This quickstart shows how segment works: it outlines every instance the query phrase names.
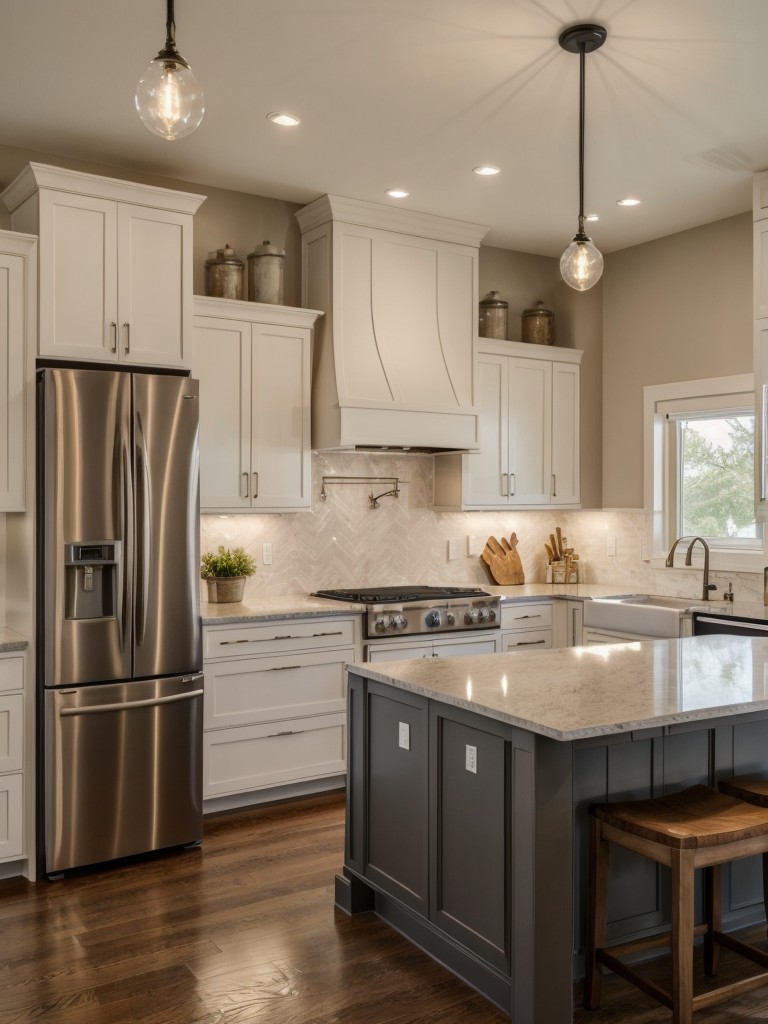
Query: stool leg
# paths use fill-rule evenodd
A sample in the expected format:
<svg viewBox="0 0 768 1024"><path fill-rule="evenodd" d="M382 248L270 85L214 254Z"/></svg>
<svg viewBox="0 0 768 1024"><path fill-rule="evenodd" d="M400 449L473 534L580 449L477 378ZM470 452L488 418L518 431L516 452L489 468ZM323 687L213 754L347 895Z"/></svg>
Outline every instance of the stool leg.
<svg viewBox="0 0 768 1024"><path fill-rule="evenodd" d="M721 882L720 865L704 868L704 896L705 918L708 930L704 938L704 962L706 974L712 976L717 973L719 967L720 945L714 941L714 931L721 931Z"/></svg>
<svg viewBox="0 0 768 1024"><path fill-rule="evenodd" d="M585 966L584 995L584 1006L588 1009L597 1009L600 1005L602 972L596 958L597 949L602 948L605 944L607 904L607 888L609 861L609 845L602 836L602 824L598 819L590 817L589 891L589 904L587 947Z"/></svg>
<svg viewBox="0 0 768 1024"><path fill-rule="evenodd" d="M672 978L673 1024L692 1024L694 912L694 869L692 851L673 850L671 863L672 875Z"/></svg>

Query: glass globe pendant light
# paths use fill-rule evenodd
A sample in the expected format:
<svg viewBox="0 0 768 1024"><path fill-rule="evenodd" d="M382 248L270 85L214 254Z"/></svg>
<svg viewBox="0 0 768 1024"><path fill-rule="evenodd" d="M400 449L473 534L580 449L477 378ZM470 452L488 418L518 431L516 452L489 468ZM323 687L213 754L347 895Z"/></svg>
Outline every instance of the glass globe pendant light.
<svg viewBox="0 0 768 1024"><path fill-rule="evenodd" d="M566 284L579 291L586 291L597 283L603 271L603 257L584 230L584 121L585 99L585 54L601 47L607 36L605 27L589 24L581 24L565 29L559 37L560 46L568 52L578 53L580 58L579 141L579 211L577 232L561 257L560 264L561 275Z"/></svg>
<svg viewBox="0 0 768 1024"><path fill-rule="evenodd" d="M204 114L204 99L202 91L188 63L178 52L175 41L174 0L167 0L166 42L164 47L151 62L137 84L135 96L135 106L140 119L147 129L170 141L190 134L199 126Z"/></svg>

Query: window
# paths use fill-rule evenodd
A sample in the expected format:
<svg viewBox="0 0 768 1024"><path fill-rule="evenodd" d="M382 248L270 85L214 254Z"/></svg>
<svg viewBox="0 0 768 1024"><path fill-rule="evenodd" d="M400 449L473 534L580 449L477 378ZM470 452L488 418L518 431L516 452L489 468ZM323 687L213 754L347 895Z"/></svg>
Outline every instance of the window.
<svg viewBox="0 0 768 1024"><path fill-rule="evenodd" d="M754 498L754 440L755 422L752 374L645 387L645 504L649 517L652 563L661 566L675 537L701 535L710 545L712 567L728 571L755 571L764 562L762 526L756 522Z"/></svg>

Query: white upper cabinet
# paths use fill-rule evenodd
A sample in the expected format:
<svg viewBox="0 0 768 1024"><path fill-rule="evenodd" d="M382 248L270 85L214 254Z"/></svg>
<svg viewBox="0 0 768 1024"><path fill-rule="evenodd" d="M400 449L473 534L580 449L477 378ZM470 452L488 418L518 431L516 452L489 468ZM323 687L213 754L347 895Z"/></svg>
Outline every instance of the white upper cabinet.
<svg viewBox="0 0 768 1024"><path fill-rule="evenodd" d="M192 237L193 215L205 197L90 175L31 163L1 196L10 210L12 227L39 234L40 305L39 310L39 356L87 360L97 362L180 368L189 366L192 323Z"/></svg>
<svg viewBox="0 0 768 1024"><path fill-rule="evenodd" d="M26 368L29 346L34 345L36 316L36 237L14 232L0 231L0 408L4 409L0 421L0 512L23 511L25 507L25 455L27 442L25 435L27 393L26 382Z"/></svg>
<svg viewBox="0 0 768 1024"><path fill-rule="evenodd" d="M201 508L202 512L274 512L311 508L310 399L311 387L311 334L317 311L222 299L195 297L195 351L192 374L200 380L200 414Z"/></svg>
<svg viewBox="0 0 768 1024"><path fill-rule="evenodd" d="M479 453L436 455L434 507L439 510L516 508L578 507L580 499L579 412L580 351L553 347L479 339L477 359L477 402L479 414L480 451Z"/></svg>
<svg viewBox="0 0 768 1024"><path fill-rule="evenodd" d="M470 449L477 448L477 417L474 402L474 368L473 347L477 326L477 266L480 241L488 229L474 225L326 195L296 213L302 230L303 304L327 311L316 333L312 437L313 448L395 447Z"/></svg>
<svg viewBox="0 0 768 1024"><path fill-rule="evenodd" d="M768 397L768 171L763 171L753 177L753 239L754 353L755 417L755 500L756 518L764 523L768 518Z"/></svg>

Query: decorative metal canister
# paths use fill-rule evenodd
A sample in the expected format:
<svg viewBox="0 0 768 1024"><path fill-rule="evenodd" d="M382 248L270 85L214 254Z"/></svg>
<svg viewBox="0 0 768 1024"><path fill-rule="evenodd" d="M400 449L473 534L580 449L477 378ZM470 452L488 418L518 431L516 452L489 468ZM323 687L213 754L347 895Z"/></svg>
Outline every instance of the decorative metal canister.
<svg viewBox="0 0 768 1024"><path fill-rule="evenodd" d="M479 333L480 337L503 340L507 340L508 310L508 303L498 298L499 292L494 290L490 292L479 301Z"/></svg>
<svg viewBox="0 0 768 1024"><path fill-rule="evenodd" d="M284 295L284 273L285 251L274 246L266 239L261 245L256 247L247 257L248 263L249 300L273 304L282 304Z"/></svg>
<svg viewBox="0 0 768 1024"><path fill-rule="evenodd" d="M534 308L524 309L522 315L522 342L550 345L554 343L554 313L550 310L544 308L543 301L539 300Z"/></svg>
<svg viewBox="0 0 768 1024"><path fill-rule="evenodd" d="M211 254L205 264L205 283L206 295L231 299L243 299L244 271L244 262L236 257L232 248L226 243L225 247Z"/></svg>

